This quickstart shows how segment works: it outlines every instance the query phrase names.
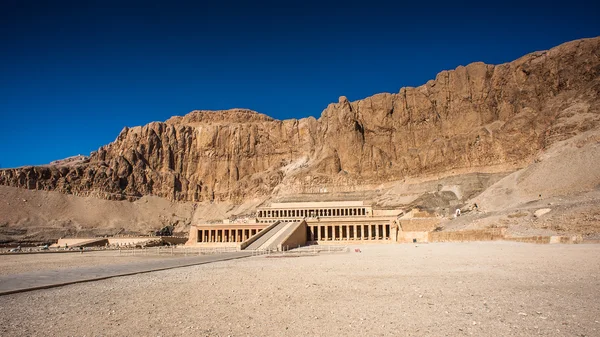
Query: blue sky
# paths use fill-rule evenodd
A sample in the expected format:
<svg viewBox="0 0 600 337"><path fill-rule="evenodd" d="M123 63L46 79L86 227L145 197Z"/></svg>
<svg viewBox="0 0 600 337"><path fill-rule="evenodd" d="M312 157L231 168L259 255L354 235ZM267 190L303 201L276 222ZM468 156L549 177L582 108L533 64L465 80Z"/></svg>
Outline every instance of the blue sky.
<svg viewBox="0 0 600 337"><path fill-rule="evenodd" d="M397 92L401 87L421 85L441 71L477 61L495 64L507 62L533 51L547 49L567 41L600 35L599 5L584 1L530 3L524 2L469 2L409 4L381 1L335 3L323 1L222 2L136 1L45 1L5 0L0 3L0 158L1 168L41 164L77 154L86 154L114 140L122 128L159 121L197 109L249 108L279 119L319 116L325 107L343 94L353 101L381 92Z"/></svg>

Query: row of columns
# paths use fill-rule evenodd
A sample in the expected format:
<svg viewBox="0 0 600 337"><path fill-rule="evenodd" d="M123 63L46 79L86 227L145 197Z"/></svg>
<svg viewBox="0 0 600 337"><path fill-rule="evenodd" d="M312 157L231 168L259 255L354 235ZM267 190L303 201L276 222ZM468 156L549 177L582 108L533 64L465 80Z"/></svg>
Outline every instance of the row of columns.
<svg viewBox="0 0 600 337"><path fill-rule="evenodd" d="M309 226L307 236L308 241L323 241L346 240L388 240L390 237L390 224L356 224L354 225L319 225Z"/></svg>
<svg viewBox="0 0 600 337"><path fill-rule="evenodd" d="M351 216L362 216L366 215L366 208L327 208L323 209L285 209L263 210L258 211L257 217L264 218L299 217L328 217Z"/></svg>
<svg viewBox="0 0 600 337"><path fill-rule="evenodd" d="M225 243L230 242L232 243L243 242L258 233L261 229L198 229L198 242L207 243Z"/></svg>
<svg viewBox="0 0 600 337"><path fill-rule="evenodd" d="M272 223L277 221L288 222L299 222L303 220L301 219L270 219L268 220L259 220L258 223Z"/></svg>

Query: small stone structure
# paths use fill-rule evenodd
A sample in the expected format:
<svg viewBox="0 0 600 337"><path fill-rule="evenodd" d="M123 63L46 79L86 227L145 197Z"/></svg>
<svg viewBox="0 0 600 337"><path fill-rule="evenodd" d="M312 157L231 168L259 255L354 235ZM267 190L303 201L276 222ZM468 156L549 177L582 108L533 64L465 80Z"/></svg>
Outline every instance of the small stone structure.
<svg viewBox="0 0 600 337"><path fill-rule="evenodd" d="M397 238L397 242L403 243L420 242L430 242L430 233L434 231L441 222L441 218L432 213L431 213L415 208L404 214L397 219L398 233Z"/></svg>

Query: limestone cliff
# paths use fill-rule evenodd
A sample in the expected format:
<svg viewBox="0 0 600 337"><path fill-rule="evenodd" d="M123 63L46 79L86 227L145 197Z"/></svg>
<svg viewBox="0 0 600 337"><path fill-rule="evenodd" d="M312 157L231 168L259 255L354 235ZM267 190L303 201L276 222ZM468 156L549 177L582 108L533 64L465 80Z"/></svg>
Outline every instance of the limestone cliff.
<svg viewBox="0 0 600 337"><path fill-rule="evenodd" d="M457 169L477 169L497 165L518 166L530 161L540 151L552 144L600 125L600 37L570 42L544 52L532 53L512 62L495 66L478 63L439 73L436 78L417 88L403 88L396 94L387 93L352 102L343 97L326 108L319 119L309 118L279 121L250 110L194 111L182 117L174 117L164 122L154 122L144 126L124 129L113 143L104 146L84 160L36 167L0 170L0 184L30 189L53 190L75 195L92 196L113 200L135 200L148 194L176 201L240 201L277 194L313 192L317 189L357 189L425 174L441 174Z"/></svg>

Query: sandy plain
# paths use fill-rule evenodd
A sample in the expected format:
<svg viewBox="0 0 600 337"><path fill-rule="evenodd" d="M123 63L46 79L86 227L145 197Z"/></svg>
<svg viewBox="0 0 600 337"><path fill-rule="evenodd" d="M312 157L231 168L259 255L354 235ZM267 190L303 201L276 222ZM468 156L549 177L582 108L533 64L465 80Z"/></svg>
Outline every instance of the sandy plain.
<svg viewBox="0 0 600 337"><path fill-rule="evenodd" d="M0 297L0 335L5 336L424 336L467 336L471 335L520 336L600 336L600 245L537 245L506 242L474 242L412 245L360 245L360 254L351 247L350 252L299 257L255 257L104 280ZM60 259L71 259L75 265L86 257L65 253ZM52 256L38 255L40 264L51 263ZM104 258L118 264L118 257L97 257L97 264ZM6 267L5 256L0 256L0 266Z"/></svg>
<svg viewBox="0 0 600 337"><path fill-rule="evenodd" d="M170 258L169 254L160 255L156 255L155 250L153 255L143 255L143 251L138 250L135 256L131 250L121 253L117 250L107 250L105 251L85 251L81 253L77 251L72 252L60 253L20 254L9 254L0 256L0 276L25 273L35 271L58 270L82 267L98 266L120 264L166 258Z"/></svg>

